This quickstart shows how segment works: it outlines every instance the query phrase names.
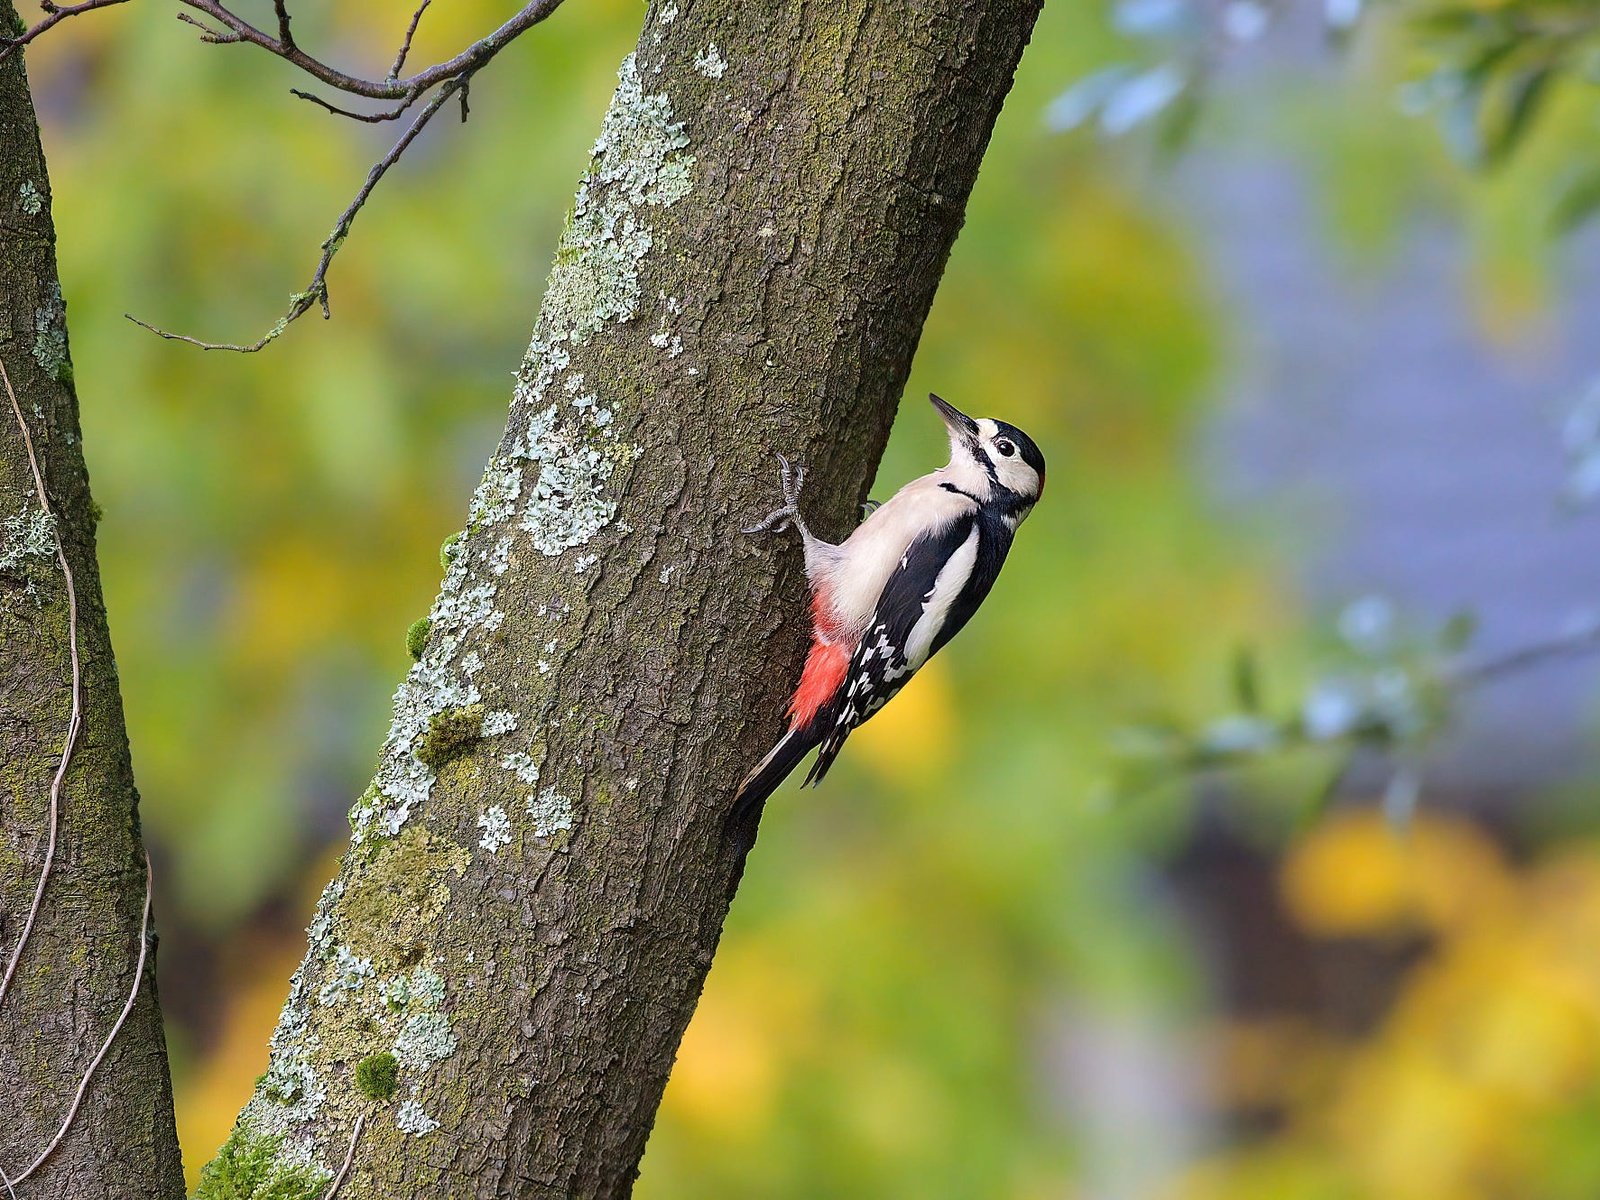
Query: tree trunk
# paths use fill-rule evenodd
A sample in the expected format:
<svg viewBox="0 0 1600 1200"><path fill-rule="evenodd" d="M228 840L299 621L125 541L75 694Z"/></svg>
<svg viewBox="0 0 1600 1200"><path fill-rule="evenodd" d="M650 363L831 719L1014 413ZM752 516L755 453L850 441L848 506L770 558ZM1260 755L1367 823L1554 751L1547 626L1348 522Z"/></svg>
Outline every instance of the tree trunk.
<svg viewBox="0 0 1600 1200"><path fill-rule="evenodd" d="M271 1066L201 1187L202 1197L248 1195L270 1178L289 1194L315 1196L352 1154L341 1197L608 1197L628 1194L679 1039L695 1004L744 860L724 824L736 783L774 740L805 641L806 595L795 546L738 533L779 502L774 448L812 467L807 509L823 531L848 528L880 456L921 327L960 223L980 159L1039 7L1037 0L836 0L832 3L657 0L621 78L558 253L533 340L517 375L507 432L472 502L465 534L445 548L446 575L414 668L400 688L375 782L352 809L353 845L322 898L274 1040Z"/></svg>
<svg viewBox="0 0 1600 1200"><path fill-rule="evenodd" d="M70 568L76 599L76 641L81 667L81 728L61 791L53 861L37 916L0 1009L0 1171L14 1180L47 1148L67 1119L80 1081L141 979L131 1010L90 1082L64 1139L15 1192L20 1197L175 1197L184 1194L165 1048L156 995L153 948L139 971L146 878L122 708L95 557L95 519L80 438L43 155L20 52L0 64L0 355L26 423L27 439L5 389L0 386L0 974L20 943L50 849L51 793L74 706L72 606L56 540ZM0 30L18 27L11 0L0 0ZM47 495L38 495L28 439Z"/></svg>

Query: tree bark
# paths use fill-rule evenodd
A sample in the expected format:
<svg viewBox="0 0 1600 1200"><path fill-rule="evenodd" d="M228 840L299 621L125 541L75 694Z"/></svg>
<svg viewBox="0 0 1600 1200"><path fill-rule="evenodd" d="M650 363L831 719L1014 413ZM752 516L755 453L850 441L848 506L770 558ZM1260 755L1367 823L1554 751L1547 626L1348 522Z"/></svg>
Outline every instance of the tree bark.
<svg viewBox="0 0 1600 1200"><path fill-rule="evenodd" d="M737 532L779 503L773 448L811 466L807 510L824 531L848 528L882 451L910 361L989 136L1038 10L1038 0L656 1L621 79L560 247L531 346L517 374L507 431L452 545L419 660L396 694L395 716L374 783L352 809L353 843L321 901L273 1043L272 1064L202 1186L200 1196L256 1195L239 1181L272 1180L287 1194L316 1196L351 1155L341 1197L608 1197L628 1194L677 1045L701 988L745 855L724 824L736 783L775 739L805 640L805 587L794 546Z"/></svg>
<svg viewBox="0 0 1600 1200"><path fill-rule="evenodd" d="M79 1083L140 980L131 1010L96 1070L60 1145L15 1191L20 1197L176 1197L184 1190L151 949L139 973L146 876L120 693L96 565L95 518L83 455L57 270L45 164L20 52L0 64L0 353L18 401L47 495L38 495L29 448L9 397L0 387L0 973L21 940L50 848L50 795L73 709L71 604L56 539L70 569L76 597L76 641L81 667L81 727L61 791L53 862L37 917L0 1010L0 1171L14 1180L49 1146L67 1118ZM0 30L20 27L11 0L0 0Z"/></svg>

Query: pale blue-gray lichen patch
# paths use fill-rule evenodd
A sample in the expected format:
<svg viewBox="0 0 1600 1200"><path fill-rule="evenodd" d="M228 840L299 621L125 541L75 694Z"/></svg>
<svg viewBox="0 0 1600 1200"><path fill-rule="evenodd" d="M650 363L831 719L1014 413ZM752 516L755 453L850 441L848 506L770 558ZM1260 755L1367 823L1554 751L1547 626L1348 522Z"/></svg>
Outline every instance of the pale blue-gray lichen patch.
<svg viewBox="0 0 1600 1200"><path fill-rule="evenodd" d="M479 847L491 854L495 854L512 840L510 818L502 805L492 805L477 817L480 830Z"/></svg>
<svg viewBox="0 0 1600 1200"><path fill-rule="evenodd" d="M402 1103L396 1113L395 1124L400 1131L414 1136L425 1136L435 1131L439 1126L439 1122L428 1115L419 1102L413 1098Z"/></svg>
<svg viewBox="0 0 1600 1200"><path fill-rule="evenodd" d="M62 378L67 370L67 339L64 298L59 283L55 283L43 303L35 309L34 322L35 335L32 354L39 366L53 378Z"/></svg>
<svg viewBox="0 0 1600 1200"><path fill-rule="evenodd" d="M560 833L572 831L574 823L574 807L571 799L553 787L548 787L527 799L526 808L531 821L531 829L535 837L548 840Z"/></svg>
<svg viewBox="0 0 1600 1200"><path fill-rule="evenodd" d="M25 504L21 509L0 521L0 574L23 574L32 562L49 562L56 555L55 522L53 515L35 507Z"/></svg>
<svg viewBox="0 0 1600 1200"><path fill-rule="evenodd" d="M718 49L715 42L710 42L696 57L693 64L695 71L709 79L720 80L728 68L728 63Z"/></svg>

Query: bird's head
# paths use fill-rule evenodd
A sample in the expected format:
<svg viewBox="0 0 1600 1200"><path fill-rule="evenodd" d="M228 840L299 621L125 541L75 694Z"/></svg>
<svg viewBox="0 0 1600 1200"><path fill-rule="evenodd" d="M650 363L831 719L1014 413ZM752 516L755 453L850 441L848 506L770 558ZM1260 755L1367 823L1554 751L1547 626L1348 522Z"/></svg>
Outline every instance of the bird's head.
<svg viewBox="0 0 1600 1200"><path fill-rule="evenodd" d="M972 419L938 396L930 393L930 400L946 425L951 443L951 462L944 470L958 487L983 501L1003 501L1023 515L1040 497L1044 489L1046 470L1043 455L1034 441L1024 432L1005 422L987 418Z"/></svg>

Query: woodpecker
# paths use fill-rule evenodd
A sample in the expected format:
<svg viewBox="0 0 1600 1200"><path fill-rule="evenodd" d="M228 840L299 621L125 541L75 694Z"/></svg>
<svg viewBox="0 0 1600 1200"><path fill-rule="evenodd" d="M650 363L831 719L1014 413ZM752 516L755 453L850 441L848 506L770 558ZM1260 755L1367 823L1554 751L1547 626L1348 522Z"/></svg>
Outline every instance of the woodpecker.
<svg viewBox="0 0 1600 1200"><path fill-rule="evenodd" d="M740 785L730 819L746 821L813 748L820 750L802 786L821 782L851 732L884 706L933 655L961 630L988 594L1008 554L1016 530L1042 495L1047 469L1036 443L1015 426L992 419L973 420L937 395L929 395L949 434L951 458L947 466L914 480L869 513L845 541L835 546L811 534L798 507L805 473L779 454L784 504L747 534L795 528L801 537L812 600L812 640L801 678L788 706L788 731Z"/></svg>

